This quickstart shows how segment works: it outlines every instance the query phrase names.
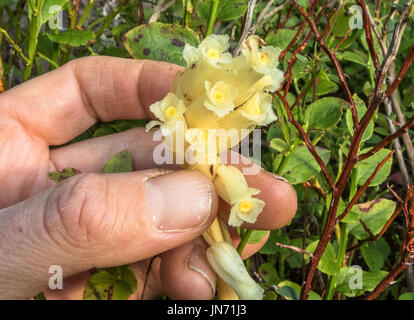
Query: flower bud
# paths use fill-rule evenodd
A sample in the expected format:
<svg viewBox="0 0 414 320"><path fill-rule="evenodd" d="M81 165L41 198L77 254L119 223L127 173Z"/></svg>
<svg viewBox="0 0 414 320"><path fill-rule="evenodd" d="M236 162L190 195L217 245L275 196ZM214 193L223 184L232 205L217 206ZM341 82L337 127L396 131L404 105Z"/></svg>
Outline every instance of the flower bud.
<svg viewBox="0 0 414 320"><path fill-rule="evenodd" d="M241 300L262 300L264 290L250 277L239 255L234 247L230 244L226 242L216 242L207 249L207 258L210 264L220 278L222 278L237 294Z"/></svg>

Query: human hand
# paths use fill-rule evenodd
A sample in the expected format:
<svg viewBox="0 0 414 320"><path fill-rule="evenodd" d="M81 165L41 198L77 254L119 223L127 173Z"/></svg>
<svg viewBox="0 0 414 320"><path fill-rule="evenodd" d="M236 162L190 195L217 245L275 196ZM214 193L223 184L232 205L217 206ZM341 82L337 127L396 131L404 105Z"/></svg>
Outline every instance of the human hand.
<svg viewBox="0 0 414 320"><path fill-rule="evenodd" d="M145 292L145 298L153 298L165 294L174 299L210 299L214 296L215 275L208 263L204 253L206 246L200 235L208 227L218 213L227 221L229 207L218 198L210 181L197 172L183 170L173 171L156 167L151 153L158 142L153 141L153 133L137 128L121 133L88 140L53 149L48 147L63 145L83 132L98 121L110 121L120 119L143 119L151 117L148 106L166 96L173 77L180 68L172 64L105 57L89 57L75 60L56 70L9 90L0 95L0 209L0 277L0 299L28 299L46 288L50 276L48 272L51 265L61 265L65 279L62 290L45 290L48 299L81 299L84 286L93 268L130 264L138 280L138 290L131 298L140 298L150 257L161 254L153 263ZM267 203L255 224L245 226L257 229L275 229L284 226L296 213L296 193L288 183L262 170L257 176L245 176L249 186L261 190L259 197ZM134 173L98 175L108 158L127 148L133 156ZM68 166L84 172L56 185L49 179L48 172L62 170ZM266 237L259 245L247 245L243 253L244 258L256 252L265 243ZM235 229L231 229L235 245L240 240Z"/></svg>

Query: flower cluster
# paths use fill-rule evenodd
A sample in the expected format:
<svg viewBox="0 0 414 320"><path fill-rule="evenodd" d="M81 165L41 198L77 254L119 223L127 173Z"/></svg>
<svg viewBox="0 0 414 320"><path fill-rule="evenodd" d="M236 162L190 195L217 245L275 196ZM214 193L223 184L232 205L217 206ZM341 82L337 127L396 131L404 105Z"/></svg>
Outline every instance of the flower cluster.
<svg viewBox="0 0 414 320"><path fill-rule="evenodd" d="M266 204L255 196L261 191L249 187L243 174L235 167L220 162L220 154L238 144L258 125L262 126L267 125L277 119L272 107L272 96L268 93L278 89L283 79L283 73L277 68L280 49L264 45L263 40L256 36L251 36L243 43L241 56L233 57L229 52L228 35L211 35L203 40L197 48L186 45L183 54L187 66L184 71L177 74L170 89L170 93L161 101L151 105L150 109L158 120L152 121L147 125L147 130L159 126L167 146L178 159L178 133L182 131L186 155L189 150L193 157L191 161L187 158L184 167L200 171L212 180L219 196L231 205L231 210L228 225L240 227L244 222L254 223ZM222 280L230 286L241 299L260 299L263 291L249 276L237 252L233 247L230 240L223 238L223 228L217 228L217 220L203 236L211 246L207 253L210 263Z"/></svg>
<svg viewBox="0 0 414 320"><path fill-rule="evenodd" d="M183 54L187 67L184 72L177 74L169 93L163 100L152 105L150 109L159 120L148 123L147 129L159 125L163 136L173 135L178 124L184 126L185 136L185 143L190 149L199 154L196 163L190 164L193 169L207 163L212 164L211 158L218 164L217 157L211 157L211 154L217 155L239 143L256 125L264 126L276 120L272 105L272 96L267 92L277 90L283 78L283 73L277 68L280 49L268 46L262 46L262 40L256 36L251 36L243 43L241 55L233 58L228 51L228 35L211 35L202 41L198 48L186 45ZM228 224L239 227L243 222L254 222L264 206L264 202L254 197L259 191L248 187L243 175L234 167L219 164L212 177L220 196L233 206ZM226 143L220 143L224 131ZM174 153L174 148L170 146Z"/></svg>

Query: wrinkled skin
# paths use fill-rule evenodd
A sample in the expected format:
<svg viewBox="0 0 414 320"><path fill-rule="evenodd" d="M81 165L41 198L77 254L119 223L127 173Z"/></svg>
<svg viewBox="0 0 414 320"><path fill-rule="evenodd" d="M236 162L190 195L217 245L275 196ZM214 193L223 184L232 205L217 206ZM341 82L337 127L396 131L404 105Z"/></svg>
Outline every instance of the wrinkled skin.
<svg viewBox="0 0 414 320"><path fill-rule="evenodd" d="M84 286L93 268L130 264L138 280L138 290L130 299L140 299L149 258L157 255L150 272L144 298L148 299L167 294L174 299L210 299L214 296L215 274L208 265L205 255L206 244L200 236L218 214L226 221L229 211L228 205L219 200L210 181L195 171L156 169L151 152L158 143L153 141L152 134L138 128L121 133L54 148L48 148L65 144L98 121L110 121L118 119L141 119L150 118L149 106L166 95L173 77L180 67L165 63L103 57L89 57L75 60L56 70L20 85L0 95L0 221L0 299L29 299L44 289L47 299L81 299ZM275 229L284 226L294 216L297 207L295 190L286 182L262 170L258 175L245 177L250 186L261 190L259 197L267 203L256 224L244 226L259 229ZM109 157L127 148L133 155L134 173L102 175L98 174ZM64 275L63 290L45 289L51 276L48 272L51 265L61 265ZM47 177L48 172L68 167L79 169L81 173L57 185ZM260 244L247 246L242 254L244 258L253 254L266 242L265 237ZM231 230L235 245L240 241L235 230Z"/></svg>

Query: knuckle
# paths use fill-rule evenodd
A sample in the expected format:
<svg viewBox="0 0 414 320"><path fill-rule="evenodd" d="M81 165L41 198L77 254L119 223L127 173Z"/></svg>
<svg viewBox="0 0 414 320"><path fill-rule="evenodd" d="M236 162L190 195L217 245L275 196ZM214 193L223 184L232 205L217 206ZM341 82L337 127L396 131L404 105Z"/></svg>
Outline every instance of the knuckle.
<svg viewBox="0 0 414 320"><path fill-rule="evenodd" d="M59 184L49 196L52 201L48 201L55 207L46 209L45 228L49 234L54 234L59 233L59 236L72 246L79 248L84 247L89 247L102 241L104 236L108 233L103 222L108 211L106 209L106 198L108 183L107 178L101 175L95 174L80 174Z"/></svg>

